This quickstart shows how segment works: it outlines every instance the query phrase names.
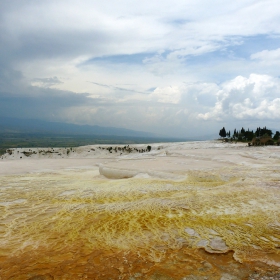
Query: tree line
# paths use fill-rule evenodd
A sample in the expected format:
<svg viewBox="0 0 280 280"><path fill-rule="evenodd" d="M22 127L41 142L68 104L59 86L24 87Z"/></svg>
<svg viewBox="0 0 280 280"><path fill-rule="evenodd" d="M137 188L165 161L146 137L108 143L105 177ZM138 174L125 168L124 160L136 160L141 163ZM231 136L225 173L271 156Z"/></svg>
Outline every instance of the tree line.
<svg viewBox="0 0 280 280"><path fill-rule="evenodd" d="M276 141L278 141L280 137L280 132L278 131L273 135L273 131L264 127L263 128L259 127L254 131L249 129L249 127L246 131L243 127L239 130L235 129L234 130L232 134L231 131L226 131L225 127L223 127L219 132L219 136L223 138L229 138L233 140L244 141L252 141L253 138L260 138L264 137L271 138Z"/></svg>

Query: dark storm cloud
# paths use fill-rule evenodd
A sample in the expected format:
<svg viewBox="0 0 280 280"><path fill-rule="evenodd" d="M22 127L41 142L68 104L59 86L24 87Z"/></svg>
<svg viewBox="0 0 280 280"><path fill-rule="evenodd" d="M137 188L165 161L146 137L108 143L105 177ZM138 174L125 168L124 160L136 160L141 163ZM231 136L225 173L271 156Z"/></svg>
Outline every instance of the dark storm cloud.
<svg viewBox="0 0 280 280"><path fill-rule="evenodd" d="M24 92L23 88L26 86L26 83L24 82L22 73L11 68L9 65L0 63L0 93L3 94L7 95L11 94L16 93L20 94ZM1 102L0 105L1 107Z"/></svg>
<svg viewBox="0 0 280 280"><path fill-rule="evenodd" d="M86 93L82 94L77 94L70 91L64 91L55 89L30 86L26 83L22 74L20 71L16 71L6 66L0 65L0 116L4 116L24 118L27 117L49 118L54 114L67 107L89 105L95 106L96 100L89 98L89 94ZM53 83L60 81L55 77L45 80Z"/></svg>
<svg viewBox="0 0 280 280"><path fill-rule="evenodd" d="M76 94L72 92L63 91L51 89L38 88L34 87L29 87L21 89L18 89L17 93L4 92L0 91L0 115L4 116L22 118L38 118L42 119L45 118L50 119L54 115L56 115L62 110L69 107L77 107L86 105L89 106L94 106L95 104L94 99L88 98L88 94Z"/></svg>
<svg viewBox="0 0 280 280"><path fill-rule="evenodd" d="M67 57L73 57L90 53L95 55L106 53L107 46L115 40L122 34L113 33L110 29L107 30L101 29L97 26L93 26L86 28L74 24L72 18L64 15L52 15L56 12L49 7L55 6L55 1L42 2L29 0L27 1L1 1L0 6L0 44L1 56L0 60L10 63L24 60L49 59ZM61 13L61 7L58 7L58 13ZM46 15L40 19L40 13ZM46 17L49 13L50 18Z"/></svg>
<svg viewBox="0 0 280 280"><path fill-rule="evenodd" d="M23 60L34 60L40 58L40 59L44 58L51 59L59 57L73 57L88 52L99 53L106 48L106 44L108 44L109 40L106 34L95 31L82 31L78 32L74 31L66 31L56 30L46 31L42 30L42 32L38 31L34 32L27 30L23 30L15 39L11 39L8 34L3 33L0 35L2 52L5 53L6 58L12 61Z"/></svg>
<svg viewBox="0 0 280 280"><path fill-rule="evenodd" d="M13 117L50 119L101 125L122 126L128 128L138 125L137 129L154 131L156 127L164 133L171 133L175 126L180 133L197 121L197 128L204 122L209 124L210 120L217 124L221 116L227 116L231 122L238 115L238 120L265 116L268 119L279 120L279 67L280 63L279 38L280 10L278 0L247 0L225 1L220 6L220 1L192 0L162 1L160 5L152 1L144 0L130 6L126 0L112 1L84 0L39 1L35 0L1 0L0 8L0 115ZM212 130L211 126L206 125L207 129Z"/></svg>

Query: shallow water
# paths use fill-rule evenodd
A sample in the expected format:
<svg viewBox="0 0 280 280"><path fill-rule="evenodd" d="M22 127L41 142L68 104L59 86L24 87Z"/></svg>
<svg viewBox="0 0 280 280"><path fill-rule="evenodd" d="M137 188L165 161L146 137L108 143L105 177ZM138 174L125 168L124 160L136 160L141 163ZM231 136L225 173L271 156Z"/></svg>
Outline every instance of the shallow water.
<svg viewBox="0 0 280 280"><path fill-rule="evenodd" d="M247 279L252 275L279 274L280 262L280 209L279 205L280 191L278 172L272 168L264 167L255 170L250 167L225 167L211 171L189 171L184 174L184 180L177 180L153 178L135 178L116 180L110 180L103 178L88 170L68 170L45 173L1 176L0 191L0 213L1 217L0 232L0 273L1 279L158 279L234 279ZM191 275L197 278L187 278Z"/></svg>

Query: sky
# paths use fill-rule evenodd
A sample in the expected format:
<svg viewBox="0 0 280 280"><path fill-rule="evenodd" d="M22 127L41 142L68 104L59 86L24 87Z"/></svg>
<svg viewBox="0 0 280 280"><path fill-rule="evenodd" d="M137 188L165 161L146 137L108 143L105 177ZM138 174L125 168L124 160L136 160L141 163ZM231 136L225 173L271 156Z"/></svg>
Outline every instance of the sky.
<svg viewBox="0 0 280 280"><path fill-rule="evenodd" d="M0 117L7 117L42 120L94 125L119 127L156 133L165 136L186 137L213 134L218 133L223 126L228 130L244 128L255 129L258 125L280 130L280 9L279 0L175 0L150 1L114 0L99 1L95 0L40 1L34 0L1 0L0 8Z"/></svg>

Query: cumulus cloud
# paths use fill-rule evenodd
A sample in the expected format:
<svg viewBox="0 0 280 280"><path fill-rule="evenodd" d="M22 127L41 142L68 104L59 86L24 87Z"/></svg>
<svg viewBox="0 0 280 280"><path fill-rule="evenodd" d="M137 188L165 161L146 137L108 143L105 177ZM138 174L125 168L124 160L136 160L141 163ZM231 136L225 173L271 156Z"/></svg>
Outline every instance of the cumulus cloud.
<svg viewBox="0 0 280 280"><path fill-rule="evenodd" d="M189 127L201 128L206 122L205 129L211 130L216 120L279 119L279 79L272 77L278 75L278 67L280 59L279 42L280 9L278 0L246 0L226 1L215 0L210 2L203 0L180 0L176 1L164 0L160 4L146 0L136 3L125 0L114 2L92 0L54 1L13 0L0 2L0 109L0 115L41 118L78 123L118 126L150 131L157 130L166 134L173 135L189 131Z"/></svg>
<svg viewBox="0 0 280 280"><path fill-rule="evenodd" d="M217 120L240 119L276 119L280 118L280 100L279 96L280 84L280 79L265 75L251 74L248 78L239 76L232 80L224 83L221 85L219 90L216 94L216 105L204 114L198 114L198 118L206 120L213 119Z"/></svg>
<svg viewBox="0 0 280 280"><path fill-rule="evenodd" d="M203 127L201 120L206 120L208 124L204 128L204 132L211 132L211 127L215 126L212 121L225 121L258 119L275 120L280 119L280 100L279 96L280 84L280 79L265 75L252 74L248 77L239 76L222 84L200 82L190 83L185 83L178 85L158 87L144 94L125 92L126 98L112 98L112 95L101 95L92 99L90 94L78 94L68 91L56 90L56 89L19 84L14 92L0 92L0 110L2 116L35 118L39 116L44 119L63 121L82 124L93 124L131 128L165 134L181 136L186 135L189 130ZM121 90L110 86L110 90ZM107 85L101 84L101 88Z"/></svg>
<svg viewBox="0 0 280 280"><path fill-rule="evenodd" d="M196 82L194 83L184 83L178 86L156 87L150 95L150 99L162 103L176 104L180 106L192 107L187 109L189 110L184 109L183 111L194 112L197 110L203 110L203 106L209 108L210 106L215 104L215 95L219 88L217 84L211 83Z"/></svg>

